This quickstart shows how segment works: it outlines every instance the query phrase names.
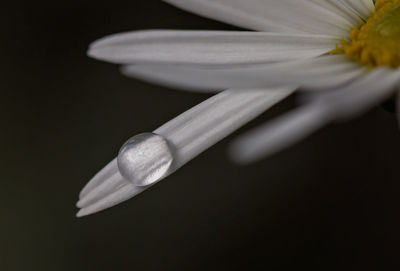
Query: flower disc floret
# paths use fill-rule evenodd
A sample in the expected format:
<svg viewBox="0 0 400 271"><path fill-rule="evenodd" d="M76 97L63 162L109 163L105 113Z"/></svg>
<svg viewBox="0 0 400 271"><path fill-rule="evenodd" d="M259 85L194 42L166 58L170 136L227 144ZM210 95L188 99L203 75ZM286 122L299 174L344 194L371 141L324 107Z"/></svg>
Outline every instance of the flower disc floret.
<svg viewBox="0 0 400 271"><path fill-rule="evenodd" d="M375 12L371 14L367 21L363 24L351 30L350 40L343 39L337 44L336 49L331 52L334 53L343 53L355 60L363 63L371 67L383 66L398 67L400 66L400 0L377 0L375 6Z"/></svg>

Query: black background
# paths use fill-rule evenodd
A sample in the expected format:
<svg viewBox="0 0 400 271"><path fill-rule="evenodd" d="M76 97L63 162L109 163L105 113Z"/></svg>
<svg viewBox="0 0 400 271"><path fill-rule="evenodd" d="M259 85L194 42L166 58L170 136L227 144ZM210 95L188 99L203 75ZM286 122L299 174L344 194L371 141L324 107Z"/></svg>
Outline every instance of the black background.
<svg viewBox="0 0 400 271"><path fill-rule="evenodd" d="M91 60L85 54L89 42L108 34L135 29L237 29L229 26L189 14L156 0L112 1L105 6L98 3L82 3L80 8L59 8L26 4L2 11L1 19L2 37L0 44L1 133L0 242L0 270L279 270L315 269L320 270L396 270L399 235L398 213L400 138L395 116L379 107L361 118L346 123L331 125L294 147L254 165L243 167L234 166L227 157L225 151L231 137L216 145L170 177L134 199L99 214L79 219L75 218L75 204L80 189L100 168L115 156L121 144L132 135L152 130L173 117L205 99L207 95L167 89L123 77L116 66ZM291 107L295 101L292 97L240 131L267 120Z"/></svg>

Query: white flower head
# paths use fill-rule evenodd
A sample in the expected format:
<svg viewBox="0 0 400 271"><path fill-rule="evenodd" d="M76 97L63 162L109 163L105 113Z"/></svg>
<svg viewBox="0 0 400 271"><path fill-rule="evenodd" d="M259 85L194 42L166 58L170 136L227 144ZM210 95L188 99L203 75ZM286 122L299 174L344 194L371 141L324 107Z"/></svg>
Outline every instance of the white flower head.
<svg viewBox="0 0 400 271"><path fill-rule="evenodd" d="M141 134L130 139L123 147L118 156L94 177L81 192L77 206L81 209L77 216L88 215L105 209L131 198L175 171L202 152L260 114L296 91L308 92L309 99L306 104L241 136L233 142L230 152L236 162L247 163L275 153L307 136L328 123L357 116L390 97L399 89L400 75L400 0L273 0L165 0L170 4L206 17L256 31L182 31L172 30L138 31L112 35L94 42L87 53L94 58L122 65L122 73L128 76L181 89L219 93L150 133Z"/></svg>

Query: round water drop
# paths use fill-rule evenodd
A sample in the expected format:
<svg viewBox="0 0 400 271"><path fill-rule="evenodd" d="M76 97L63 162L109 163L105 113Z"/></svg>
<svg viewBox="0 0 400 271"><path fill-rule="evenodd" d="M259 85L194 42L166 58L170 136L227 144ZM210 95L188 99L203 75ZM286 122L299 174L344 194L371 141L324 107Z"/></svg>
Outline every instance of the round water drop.
<svg viewBox="0 0 400 271"><path fill-rule="evenodd" d="M143 133L130 138L122 147L117 158L118 166L121 175L127 180L136 186L147 186L155 183L167 175L173 161L173 154L166 139L159 135L151 133Z"/></svg>

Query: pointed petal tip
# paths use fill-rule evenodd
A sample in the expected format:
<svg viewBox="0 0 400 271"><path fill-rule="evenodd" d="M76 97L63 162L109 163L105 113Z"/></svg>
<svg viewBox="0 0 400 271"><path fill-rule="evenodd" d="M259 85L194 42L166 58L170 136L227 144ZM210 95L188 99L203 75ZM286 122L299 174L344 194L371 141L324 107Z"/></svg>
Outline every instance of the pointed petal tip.
<svg viewBox="0 0 400 271"><path fill-rule="evenodd" d="M118 173L110 177L106 180L96 187L94 187L78 201L78 207L82 208L87 207L91 205L101 201L103 199L107 198L112 195L118 193L122 188L131 185Z"/></svg>
<svg viewBox="0 0 400 271"><path fill-rule="evenodd" d="M89 182L87 182L81 190L79 194L79 198L80 200L84 198L93 190L97 187L101 185L108 180L114 176L119 173L117 165L117 159L113 159L112 161L107 164L107 165L91 178Z"/></svg>
<svg viewBox="0 0 400 271"><path fill-rule="evenodd" d="M78 197L79 199L83 198L86 193L87 195L87 191L83 191L85 190L83 188L79 193Z"/></svg>
<svg viewBox="0 0 400 271"><path fill-rule="evenodd" d="M79 200L78 203L77 201L75 206L78 208L83 208L82 200Z"/></svg>
<svg viewBox="0 0 400 271"><path fill-rule="evenodd" d="M103 210L98 210L90 208L83 208L79 210L76 215L77 218L80 218L94 214L99 212Z"/></svg>
<svg viewBox="0 0 400 271"><path fill-rule="evenodd" d="M103 44L108 43L104 41L106 41L110 39L110 36L113 36L117 34L114 34L112 35L101 37L95 40L90 43L87 50L88 52L92 50L92 49L99 48L103 46Z"/></svg>
<svg viewBox="0 0 400 271"><path fill-rule="evenodd" d="M104 50L103 50L100 48L95 47L95 48L90 47L87 51L86 53L88 57L98 60L105 61L107 61L107 59L104 55Z"/></svg>
<svg viewBox="0 0 400 271"><path fill-rule="evenodd" d="M83 213L83 209L79 210L76 214L76 217L79 218L83 217L84 216L86 215L84 214Z"/></svg>
<svg viewBox="0 0 400 271"><path fill-rule="evenodd" d="M229 158L233 163L239 166L247 166L254 162L256 162L256 159L249 154L243 146L239 143L238 144L237 140L231 143L227 150Z"/></svg>
<svg viewBox="0 0 400 271"><path fill-rule="evenodd" d="M90 180L81 190L79 193L79 200L80 200L86 196L90 191L91 189L92 191L92 187L91 187L92 185L89 186L90 182Z"/></svg>
<svg viewBox="0 0 400 271"><path fill-rule="evenodd" d="M119 59L119 61L118 61L114 59L115 55L115 53L113 53L112 48L103 46L101 41L99 42L95 42L95 44L89 46L89 47L86 52L86 55L91 58L101 61L110 62L110 63L121 64L118 62L124 63L123 59Z"/></svg>

